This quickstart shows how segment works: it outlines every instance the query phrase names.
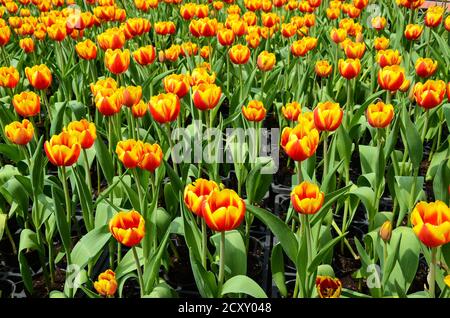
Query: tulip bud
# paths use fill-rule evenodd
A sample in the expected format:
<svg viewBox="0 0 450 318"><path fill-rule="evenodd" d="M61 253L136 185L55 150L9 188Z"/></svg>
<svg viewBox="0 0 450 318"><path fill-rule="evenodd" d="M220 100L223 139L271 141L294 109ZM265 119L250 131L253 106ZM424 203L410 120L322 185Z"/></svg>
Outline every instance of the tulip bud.
<svg viewBox="0 0 450 318"><path fill-rule="evenodd" d="M379 234L382 240L387 243L388 242L390 241L392 233L392 222L388 220L389 221L385 221L381 227L380 226Z"/></svg>

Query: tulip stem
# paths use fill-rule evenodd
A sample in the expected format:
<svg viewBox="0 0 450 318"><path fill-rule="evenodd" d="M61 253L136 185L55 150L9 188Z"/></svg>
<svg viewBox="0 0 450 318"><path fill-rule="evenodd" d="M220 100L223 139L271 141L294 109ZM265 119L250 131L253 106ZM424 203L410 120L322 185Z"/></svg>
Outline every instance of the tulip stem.
<svg viewBox="0 0 450 318"><path fill-rule="evenodd" d="M63 185L64 195L65 195L66 211L66 219L69 229L71 229L71 204L70 200L66 174L66 170L65 166L62 166L61 169L61 181Z"/></svg>
<svg viewBox="0 0 450 318"><path fill-rule="evenodd" d="M218 289L219 293L221 293L224 279L225 256L225 231L221 232L220 249L220 257L218 283Z"/></svg>
<svg viewBox="0 0 450 318"><path fill-rule="evenodd" d="M202 234L202 264L205 269L207 268L207 232L206 223L204 218L201 218Z"/></svg>
<svg viewBox="0 0 450 318"><path fill-rule="evenodd" d="M83 152L83 156L85 163L85 171L88 185L91 197L92 198L93 189L92 188L92 182L90 173L90 169L89 162L86 149L83 149L82 152ZM89 222L92 230L92 225L94 221L93 215L90 215L90 219Z"/></svg>
<svg viewBox="0 0 450 318"><path fill-rule="evenodd" d="M429 111L425 110L425 117L424 124L421 137L422 143L426 140L425 139L428 127L429 117Z"/></svg>
<svg viewBox="0 0 450 318"><path fill-rule="evenodd" d="M303 181L302 174L301 165L301 161L297 161L296 163L297 167L298 183L299 184Z"/></svg>
<svg viewBox="0 0 450 318"><path fill-rule="evenodd" d="M322 179L325 180L326 175L327 177L328 169L328 131L324 132L323 151L323 175Z"/></svg>
<svg viewBox="0 0 450 318"><path fill-rule="evenodd" d="M145 208L145 202L143 202L142 195L142 191L140 183L139 175L136 168L131 170L135 179L138 194L139 202L139 209L141 210L140 213L143 213L141 214L146 215Z"/></svg>
<svg viewBox="0 0 450 318"><path fill-rule="evenodd" d="M133 254L137 269L138 277L140 288L140 296L143 297L144 295L144 285L142 272L141 267L135 246L133 246L132 249Z"/></svg>
<svg viewBox="0 0 450 318"><path fill-rule="evenodd" d="M431 251L431 259L430 270L429 279L430 277L429 284L429 293L431 298L435 298L435 289L436 269L436 260L437 248L432 248Z"/></svg>

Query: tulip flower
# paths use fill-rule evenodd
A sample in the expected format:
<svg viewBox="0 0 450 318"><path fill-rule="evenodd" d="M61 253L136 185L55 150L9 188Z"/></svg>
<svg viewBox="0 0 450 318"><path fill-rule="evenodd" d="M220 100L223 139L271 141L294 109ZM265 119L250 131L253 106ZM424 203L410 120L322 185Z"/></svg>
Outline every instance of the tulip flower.
<svg viewBox="0 0 450 318"><path fill-rule="evenodd" d="M423 31L423 27L419 25L415 24L408 24L405 29L404 34L406 39L412 41L417 40L421 35Z"/></svg>
<svg viewBox="0 0 450 318"><path fill-rule="evenodd" d="M25 69L25 73L30 84L35 88L39 90L42 90L47 88L51 85L52 81L52 75L50 70L46 65L42 64L41 65L37 65L30 68L31 67L26 67Z"/></svg>
<svg viewBox="0 0 450 318"><path fill-rule="evenodd" d="M220 100L222 93L222 91L220 87L214 84L209 84L203 83L193 87L193 101L195 107L202 111L212 109L216 107Z"/></svg>
<svg viewBox="0 0 450 318"><path fill-rule="evenodd" d="M295 57L304 56L309 52L309 50L306 42L302 40L297 40L299 41L294 41L291 46L291 52Z"/></svg>
<svg viewBox="0 0 450 318"><path fill-rule="evenodd" d="M348 59L346 60L340 59L338 63L338 66L340 74L345 78L349 80L355 78L359 73L361 69L361 64L359 59Z"/></svg>
<svg viewBox="0 0 450 318"><path fill-rule="evenodd" d="M257 64L258 68L262 71L270 71L274 66L276 62L276 58L274 53L270 53L266 51L262 51L258 56L257 60Z"/></svg>
<svg viewBox="0 0 450 318"><path fill-rule="evenodd" d="M158 95L151 97L149 104L149 110L153 117L157 122L162 124L170 122L176 120L180 111L180 101L177 95L172 93L162 93Z"/></svg>
<svg viewBox="0 0 450 318"><path fill-rule="evenodd" d="M40 99L38 95L33 92L25 91L21 93L13 96L12 103L15 110L20 116L25 117L31 117L39 114L40 110Z"/></svg>
<svg viewBox="0 0 450 318"><path fill-rule="evenodd" d="M87 119L82 119L79 121L73 121L67 125L67 130L71 135L75 135L77 138L83 150L92 147L97 137L95 124L86 120Z"/></svg>
<svg viewBox="0 0 450 318"><path fill-rule="evenodd" d="M141 141L137 141L132 139L127 140L119 141L116 146L116 150L115 151L119 159L124 165L128 169L137 167L140 162L142 161L143 157L143 144Z"/></svg>
<svg viewBox="0 0 450 318"><path fill-rule="evenodd" d="M146 46L142 47L133 52L133 57L137 63L143 66L145 66L151 64L155 61L156 57L156 52L155 48L151 45Z"/></svg>
<svg viewBox="0 0 450 318"><path fill-rule="evenodd" d="M250 49L246 46L239 44L231 47L229 51L229 56L232 63L240 65L241 64L246 64L248 61L250 57Z"/></svg>
<svg viewBox="0 0 450 318"><path fill-rule="evenodd" d="M131 107L137 104L141 100L142 94L142 87L140 86L128 86L122 89L122 105L124 105L127 107Z"/></svg>
<svg viewBox="0 0 450 318"><path fill-rule="evenodd" d="M120 212L115 215L109 222L109 230L115 239L120 243L128 247L132 247L140 243L143 238L145 234L145 222L143 217L136 211L132 210L128 212Z"/></svg>
<svg viewBox="0 0 450 318"><path fill-rule="evenodd" d="M316 287L319 298L339 298L341 294L342 289L342 285L341 281L337 278L335 278L327 276L317 276L316 281Z"/></svg>
<svg viewBox="0 0 450 318"><path fill-rule="evenodd" d="M379 233L381 239L385 242L389 242L391 238L392 234L392 222L388 220L389 221L385 221L380 228Z"/></svg>
<svg viewBox="0 0 450 318"><path fill-rule="evenodd" d="M92 60L96 58L97 54L97 48L95 44L90 40L88 39L84 41L77 43L75 46L76 51L79 57L86 60Z"/></svg>
<svg viewBox="0 0 450 318"><path fill-rule="evenodd" d="M256 48L259 46L261 39L260 35L256 32L251 32L246 35L246 41L248 46L252 48Z"/></svg>
<svg viewBox="0 0 450 318"><path fill-rule="evenodd" d="M363 56L365 52L366 47L364 43L364 42L359 43L355 42L349 41L345 44L344 49L344 51L347 57L347 58L354 59L361 59Z"/></svg>
<svg viewBox="0 0 450 318"><path fill-rule="evenodd" d="M428 9L425 15L424 19L425 25L431 28L437 27L441 23L443 18L443 14L445 10L445 8L437 6L433 6Z"/></svg>
<svg viewBox="0 0 450 318"><path fill-rule="evenodd" d="M387 66L378 71L378 83L382 89L387 90L394 92L398 90L402 85L405 79L405 73L404 69L397 65L393 65L391 66Z"/></svg>
<svg viewBox="0 0 450 318"><path fill-rule="evenodd" d="M438 65L437 61L434 61L430 58L418 58L415 64L415 70L417 75L423 78L426 78L432 76L436 72Z"/></svg>
<svg viewBox="0 0 450 318"><path fill-rule="evenodd" d="M302 111L301 105L297 102L290 102L292 103L287 103L286 105L282 107L282 112L285 118L289 121L297 121L298 118Z"/></svg>
<svg viewBox="0 0 450 318"><path fill-rule="evenodd" d="M174 34L176 30L175 24L171 21L159 21L161 22L156 22L154 25L154 29L156 33L156 34L165 36L166 35Z"/></svg>
<svg viewBox="0 0 450 318"><path fill-rule="evenodd" d="M281 29L282 36L286 38L289 38L295 35L297 30L297 26L293 23L283 23Z"/></svg>
<svg viewBox="0 0 450 318"><path fill-rule="evenodd" d="M54 165L63 167L70 166L77 162L81 150L81 146L78 139L77 135L66 131L62 131L59 135L55 135L51 137L50 141L46 141L44 145L44 149L47 156L50 162Z"/></svg>
<svg viewBox="0 0 450 318"><path fill-rule="evenodd" d="M34 128L30 121L23 119L22 122L15 121L5 126L5 134L8 139L13 143L17 145L26 145L33 138L34 132Z"/></svg>
<svg viewBox="0 0 450 318"><path fill-rule="evenodd" d="M108 49L105 53L105 60L104 58L105 65L110 72L117 75L126 72L129 66L130 62L130 53L128 49L127 49L123 51L119 49L111 50L113 49Z"/></svg>
<svg viewBox="0 0 450 318"><path fill-rule="evenodd" d="M417 103L422 107L426 109L430 109L435 107L439 105L443 100L446 91L446 87L445 82L440 80L436 81L432 80L429 80L424 83L419 82L415 84L414 89L414 96Z"/></svg>
<svg viewBox="0 0 450 318"><path fill-rule="evenodd" d="M438 200L438 201L429 203L421 201L415 207L411 214L411 222L414 232L424 245L431 247L441 246L450 242L450 208L443 202Z"/></svg>
<svg viewBox="0 0 450 318"><path fill-rule="evenodd" d="M116 90L117 88L117 83L113 78L107 77L108 78L98 80L96 83L91 83L90 86L91 91L94 97L103 89L109 89Z"/></svg>
<svg viewBox="0 0 450 318"><path fill-rule="evenodd" d="M318 130L323 131L335 131L340 125L342 121L343 115L343 111L338 103L334 103L329 101L323 103L319 103L313 111L314 115L314 120L315 126Z"/></svg>
<svg viewBox="0 0 450 318"><path fill-rule="evenodd" d="M118 285L118 284L115 277L115 273L110 269L109 269L104 272L101 273L98 277L97 281L94 282L94 287L95 289L100 295L110 297L114 295L117 289Z"/></svg>
<svg viewBox="0 0 450 318"><path fill-rule="evenodd" d="M295 211L301 214L314 214L318 212L322 206L324 201L324 193L320 191L319 187L315 184L309 182L305 181L294 187L291 193L291 201Z"/></svg>
<svg viewBox="0 0 450 318"><path fill-rule="evenodd" d="M148 108L147 103L146 103L142 100L139 101L139 102L131 107L133 117L137 118L141 118L144 117L148 110Z"/></svg>
<svg viewBox="0 0 450 318"><path fill-rule="evenodd" d="M164 88L167 93L173 93L177 95L180 99L184 97L189 91L190 86L189 79L186 75L182 74L170 74L163 79L163 84Z"/></svg>
<svg viewBox="0 0 450 318"><path fill-rule="evenodd" d="M339 8L327 8L326 11L327 18L330 20L335 20L339 18L341 11Z"/></svg>
<svg viewBox="0 0 450 318"><path fill-rule="evenodd" d="M198 178L194 183L188 184L185 188L183 198L184 196L184 202L190 211L198 216L202 217L202 207L203 203L213 191L219 190L218 184L213 181L207 180L202 178Z"/></svg>
<svg viewBox="0 0 450 318"><path fill-rule="evenodd" d="M60 23L56 23L47 28L47 32L48 36L53 40L60 42L64 40L67 35L67 32L66 27L64 24Z"/></svg>
<svg viewBox="0 0 450 318"><path fill-rule="evenodd" d="M380 31L384 29L387 23L386 18L379 16L372 18L371 23L372 27L378 31Z"/></svg>
<svg viewBox="0 0 450 318"><path fill-rule="evenodd" d="M163 157L163 153L161 148L158 144L154 144L144 143L143 146L142 151L143 155L142 160L138 163L138 167L145 170L152 172L154 172L160 165L162 161Z"/></svg>
<svg viewBox="0 0 450 318"><path fill-rule="evenodd" d="M234 41L235 35L233 31L225 28L220 30L217 33L217 38L219 43L223 46L231 46Z"/></svg>
<svg viewBox="0 0 450 318"><path fill-rule="evenodd" d="M333 42L338 43L340 43L344 41L347 37L347 31L344 29L340 28L338 29L332 29L330 35L331 38Z"/></svg>
<svg viewBox="0 0 450 318"><path fill-rule="evenodd" d="M281 139L281 144L283 148L290 158L296 161L302 161L312 156L315 152L317 148L319 141L319 134L318 130L314 128L310 129L300 124L293 128L287 127L283 129Z"/></svg>
<svg viewBox="0 0 450 318"><path fill-rule="evenodd" d="M197 44L196 44L192 42L185 42L181 44L181 55L184 56L192 56L197 55L198 51L198 49Z"/></svg>
<svg viewBox="0 0 450 318"><path fill-rule="evenodd" d="M374 48L379 51L382 50L386 50L389 46L390 40L385 37L378 37L374 39Z"/></svg>
<svg viewBox="0 0 450 318"><path fill-rule="evenodd" d="M197 86L204 83L205 84L214 84L216 77L215 73L209 74L208 71L209 70L204 67L196 67L188 76L191 83L189 84L192 86Z"/></svg>
<svg viewBox="0 0 450 318"><path fill-rule="evenodd" d="M257 122L262 121L265 117L266 113L266 109L264 107L262 102L255 100L251 100L248 104L247 106L242 106L242 112L244 116L248 121Z"/></svg>
<svg viewBox="0 0 450 318"><path fill-rule="evenodd" d="M11 66L9 67L0 67L0 86L3 87L9 88L13 88L18 84L19 80L19 73L15 67Z"/></svg>
<svg viewBox="0 0 450 318"><path fill-rule="evenodd" d="M402 59L398 50L393 50L390 49L386 50L380 50L377 52L376 59L381 68L383 68L387 66L398 65L401 63Z"/></svg>
<svg viewBox="0 0 450 318"><path fill-rule="evenodd" d="M229 231L237 228L242 222L245 216L246 208L244 201L241 199L235 191L228 189L221 190L213 191L206 199L202 205L202 215L205 220L208 227L214 231L221 232Z"/></svg>
<svg viewBox="0 0 450 318"><path fill-rule="evenodd" d="M376 102L378 103L369 105L366 111L366 115L368 122L372 127L377 128L384 128L388 126L391 122L394 116L394 107L390 104L386 104L382 102Z"/></svg>
<svg viewBox="0 0 450 318"><path fill-rule="evenodd" d="M444 22L445 29L450 32L450 16L447 16Z"/></svg>
<svg viewBox="0 0 450 318"><path fill-rule="evenodd" d="M11 32L10 28L7 26L0 26L0 46L2 47L6 45L9 41L10 40Z"/></svg>
<svg viewBox="0 0 450 318"><path fill-rule="evenodd" d="M105 88L99 90L95 96L95 104L98 110L102 115L107 116L111 116L119 112L121 108L122 104L123 94L122 90L109 88Z"/></svg>
<svg viewBox="0 0 450 318"><path fill-rule="evenodd" d="M23 51L28 54L34 52L34 48L35 48L34 42L32 38L22 38L24 39L20 39L19 43L20 49L21 47Z"/></svg>
<svg viewBox="0 0 450 318"><path fill-rule="evenodd" d="M326 60L320 60L316 62L315 67L315 72L319 77L323 77L323 78L327 77L331 74L332 70L333 69L331 64Z"/></svg>

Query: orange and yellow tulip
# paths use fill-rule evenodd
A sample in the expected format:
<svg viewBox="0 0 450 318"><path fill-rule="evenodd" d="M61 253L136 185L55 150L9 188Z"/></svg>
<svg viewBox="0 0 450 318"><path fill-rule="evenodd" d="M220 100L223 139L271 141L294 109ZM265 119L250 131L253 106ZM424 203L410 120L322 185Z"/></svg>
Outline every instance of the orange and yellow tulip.
<svg viewBox="0 0 450 318"><path fill-rule="evenodd" d="M84 41L77 43L75 47L77 53L79 57L85 60L92 60L96 58L97 54L97 48L94 42L88 39Z"/></svg>
<svg viewBox="0 0 450 318"><path fill-rule="evenodd" d="M250 49L246 46L239 44L231 47L229 51L229 55L231 62L238 65L247 63L250 57Z"/></svg>
<svg viewBox="0 0 450 318"><path fill-rule="evenodd" d="M23 119L22 122L15 121L5 126L5 134L8 139L13 143L19 145L25 145L33 138L34 132L34 128L30 121Z"/></svg>
<svg viewBox="0 0 450 318"><path fill-rule="evenodd" d="M104 272L101 273L98 277L97 281L94 282L94 287L95 289L100 295L110 297L114 295L117 289L118 285L118 284L115 277L115 273L110 269L109 269Z"/></svg>
<svg viewBox="0 0 450 318"><path fill-rule="evenodd" d="M148 108L147 103L146 103L142 100L139 101L139 102L131 107L133 117L137 118L141 118L145 116L148 110Z"/></svg>
<svg viewBox="0 0 450 318"><path fill-rule="evenodd" d="M432 76L436 72L438 65L437 61L434 61L430 58L418 58L415 64L415 69L416 73L419 77L426 78Z"/></svg>
<svg viewBox="0 0 450 318"><path fill-rule="evenodd" d="M149 110L153 117L157 122L162 124L174 121L176 120L180 111L180 101L177 95L172 93L162 93L156 96L152 96L149 103Z"/></svg>
<svg viewBox="0 0 450 318"><path fill-rule="evenodd" d="M156 57L156 52L155 48L151 45L149 45L140 48L133 52L133 57L137 63L143 66L145 66L151 64L155 61Z"/></svg>
<svg viewBox="0 0 450 318"><path fill-rule="evenodd" d="M341 281L337 278L335 278L328 276L317 276L316 281L316 287L319 298L339 298L341 294L342 289L342 285Z"/></svg>
<svg viewBox="0 0 450 318"><path fill-rule="evenodd" d="M421 82L416 83L413 90L415 99L418 104L422 107L426 109L430 109L435 107L439 105L443 100L446 90L446 86L444 82L440 80L435 81L433 80L429 80L424 83L419 83Z"/></svg>
<svg viewBox="0 0 450 318"><path fill-rule="evenodd" d="M267 51L263 51L258 55L257 60L257 64L258 68L262 71L270 71L274 66L276 62L276 58L274 53L270 53Z"/></svg>
<svg viewBox="0 0 450 318"><path fill-rule="evenodd" d="M212 192L220 189L216 182L208 180L202 178L198 178L197 180L192 183L187 185L185 188L183 198L184 196L184 202L190 211L198 216L202 217L202 207L203 203Z"/></svg>
<svg viewBox="0 0 450 318"><path fill-rule="evenodd" d="M378 51L382 50L386 50L389 46L390 40L385 37L378 37L374 39L374 48Z"/></svg>
<svg viewBox="0 0 450 318"><path fill-rule="evenodd" d="M345 78L349 80L355 78L359 73L361 69L361 64L359 59L345 59L347 60L340 59L338 63L338 66L340 74Z"/></svg>
<svg viewBox="0 0 450 318"><path fill-rule="evenodd" d="M411 223L413 227L413 230L422 243L428 247L437 247L446 244L450 242L450 208L443 202L438 200L438 201L429 203L421 201L415 207L411 214Z"/></svg>
<svg viewBox="0 0 450 318"><path fill-rule="evenodd" d="M229 29L225 28L223 28L217 32L217 38L219 43L223 46L229 46L233 44L235 37L235 35L233 31Z"/></svg>
<svg viewBox="0 0 450 318"><path fill-rule="evenodd" d="M212 109L216 107L220 100L222 93L222 91L220 87L214 84L203 83L193 87L193 97L194 106L198 109L203 111Z"/></svg>
<svg viewBox="0 0 450 318"><path fill-rule="evenodd" d="M77 162L81 150L81 146L77 137L77 135L66 131L62 131L59 135L55 135L51 137L50 141L46 141L44 145L44 149L49 160L53 165L58 166L70 166Z"/></svg>
<svg viewBox="0 0 450 318"><path fill-rule="evenodd" d="M293 128L287 127L283 129L281 139L281 145L289 157L295 161L302 161L312 156L316 151L318 146L319 140L319 133L317 129L308 127L302 124L298 124L297 126Z"/></svg>
<svg viewBox="0 0 450 318"><path fill-rule="evenodd" d="M370 104L366 110L366 114L367 120L370 125L375 128L384 128L388 126L391 122L394 116L394 107L390 104L386 104L380 101L375 104Z"/></svg>
<svg viewBox="0 0 450 318"><path fill-rule="evenodd" d="M290 102L292 103L288 103L284 106L282 106L282 111L283 115L287 120L292 121L297 121L298 118L302 111L301 105L297 102Z"/></svg>
<svg viewBox="0 0 450 318"><path fill-rule="evenodd" d="M111 50L113 49L108 49L105 53L105 57L104 59L105 65L110 72L117 75L126 72L129 66L130 62L130 51L127 49L123 51L119 49Z"/></svg>
<svg viewBox="0 0 450 318"><path fill-rule="evenodd" d="M378 83L382 89L387 90L394 92L398 90L402 85L405 79L405 73L404 69L397 65L393 65L391 66L387 66L378 71Z"/></svg>
<svg viewBox="0 0 450 318"><path fill-rule="evenodd" d="M13 96L12 103L15 110L20 116L25 117L31 117L39 114L40 110L40 99L38 95L33 92L25 91L21 93Z"/></svg>
<svg viewBox="0 0 450 318"><path fill-rule="evenodd" d="M415 24L408 24L405 29L404 34L406 39L412 41L417 40L421 35L423 31L423 27L419 25Z"/></svg>
<svg viewBox="0 0 450 318"><path fill-rule="evenodd" d="M109 230L114 238L120 243L128 247L132 247L140 243L143 238L145 234L145 222L144 218L140 214L140 213L134 210L130 210L132 211L126 212L122 211L113 216L109 222Z"/></svg>
<svg viewBox="0 0 450 318"><path fill-rule="evenodd" d="M331 64L326 60L320 60L316 62L315 67L315 72L317 75L318 76L323 78L327 77L331 74L332 70L333 69Z"/></svg>
<svg viewBox="0 0 450 318"><path fill-rule="evenodd" d="M123 91L110 88L105 88L99 90L95 96L95 104L98 110L102 115L107 116L111 116L119 112L122 105Z"/></svg>
<svg viewBox="0 0 450 318"><path fill-rule="evenodd" d="M182 74L170 74L163 79L163 84L164 88L167 93L172 93L176 94L179 98L183 98L189 91L190 85L189 79L186 75Z"/></svg>
<svg viewBox="0 0 450 318"><path fill-rule="evenodd" d="M9 67L0 67L0 86L3 87L9 88L13 88L18 84L19 80L19 73L15 67L11 66Z"/></svg>
<svg viewBox="0 0 450 318"><path fill-rule="evenodd" d="M81 119L80 121L73 121L67 125L67 130L71 135L75 135L77 137L78 141L83 149L88 149L92 147L97 137L96 132L96 127L94 123L90 122L85 119Z"/></svg>
<svg viewBox="0 0 450 318"><path fill-rule="evenodd" d="M30 84L35 88L39 90L42 90L48 88L52 83L52 75L50 70L46 65L42 64L41 65L37 65L30 68L31 67L26 67L25 69L25 73Z"/></svg>
<svg viewBox="0 0 450 318"><path fill-rule="evenodd" d="M122 89L122 98L121 100L123 105L127 107L131 107L135 105L140 102L142 95L142 87L140 86L127 86Z"/></svg>
<svg viewBox="0 0 450 318"><path fill-rule="evenodd" d="M343 115L343 111L338 103L328 101L319 103L316 107L313 112L314 116L314 123L316 128L321 131L335 131L339 127L342 122Z"/></svg>
<svg viewBox="0 0 450 318"><path fill-rule="evenodd" d="M380 50L377 52L376 59L381 68L383 68L387 66L395 65L399 65L400 64L402 59L398 50L393 50L389 49L387 50Z"/></svg>
<svg viewBox="0 0 450 318"><path fill-rule="evenodd" d="M340 43L344 41L347 37L347 32L345 29L341 28L337 29L336 28L331 30L330 36L333 42L338 43Z"/></svg>
<svg viewBox="0 0 450 318"><path fill-rule="evenodd" d="M211 230L219 232L229 231L237 228L242 222L244 218L246 210L246 207L244 202L235 191L228 189L221 190L213 191L206 199L202 205L202 215L206 222L206 223Z"/></svg>
<svg viewBox="0 0 450 318"><path fill-rule="evenodd" d="M242 112L244 117L249 121L257 122L261 121L265 118L266 112L266 110L262 102L260 101L255 100L251 100L248 104L247 106L242 106Z"/></svg>
<svg viewBox="0 0 450 318"><path fill-rule="evenodd" d="M444 7L434 6L428 9L425 15L424 20L426 26L432 28L437 27L442 22L443 16L445 9Z"/></svg>
<svg viewBox="0 0 450 318"><path fill-rule="evenodd" d="M141 161L138 163L138 167L145 170L152 172L154 172L160 165L162 161L163 157L163 153L161 147L157 144L144 143L142 149L143 156Z"/></svg>
<svg viewBox="0 0 450 318"><path fill-rule="evenodd" d="M392 234L392 227L393 229L392 222L388 220L384 222L380 228L379 233L380 238L385 242L389 242L391 238Z"/></svg>
<svg viewBox="0 0 450 318"><path fill-rule="evenodd" d="M344 51L347 58L354 59L361 59L364 55L366 47L364 43L364 42L359 43L357 42L348 41L345 45L344 47Z"/></svg>
<svg viewBox="0 0 450 318"><path fill-rule="evenodd" d="M32 38L24 38L19 40L19 45L26 54L34 52L34 48L35 48L34 42Z"/></svg>
<svg viewBox="0 0 450 318"><path fill-rule="evenodd" d="M318 212L322 206L324 201L324 193L320 191L319 187L315 184L305 181L294 187L291 193L291 199L292 205L297 213L304 214L314 214Z"/></svg>
<svg viewBox="0 0 450 318"><path fill-rule="evenodd" d="M127 169L136 168L141 161L143 157L143 144L141 141L137 141L132 139L124 140L118 142L116 146L116 150L115 151L119 159L124 165Z"/></svg>

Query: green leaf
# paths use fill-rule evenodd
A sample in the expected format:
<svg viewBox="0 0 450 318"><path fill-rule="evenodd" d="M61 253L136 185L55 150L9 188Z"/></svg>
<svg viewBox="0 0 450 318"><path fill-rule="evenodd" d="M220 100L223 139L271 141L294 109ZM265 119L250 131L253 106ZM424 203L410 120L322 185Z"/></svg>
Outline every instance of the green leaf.
<svg viewBox="0 0 450 318"><path fill-rule="evenodd" d="M109 240L111 236L107 225L105 225L89 232L80 239L73 249L71 255L72 263L77 265L83 267L93 258L100 252Z"/></svg>
<svg viewBox="0 0 450 318"><path fill-rule="evenodd" d="M80 199L80 203L84 222L88 231L92 230L94 226L91 222L93 215L93 205L92 196L87 184L83 178L80 174L80 169L73 169L72 171L74 172L76 184L77 192ZM86 173L90 173L89 171Z"/></svg>
<svg viewBox="0 0 450 318"><path fill-rule="evenodd" d="M18 249L19 261L19 266L22 278L26 289L31 293L33 293L32 273L27 261L25 254L28 250L37 250L39 254L41 251L41 247L39 246L37 237L36 233L28 229L23 229L20 235L19 250Z"/></svg>
<svg viewBox="0 0 450 318"><path fill-rule="evenodd" d="M132 250L130 249L121 260L121 261L116 268L115 272L116 276L117 281L118 280L127 274L135 270L136 270L136 263L133 254ZM143 264L144 262L143 252L142 248L136 247L136 251L139 259L140 264Z"/></svg>
<svg viewBox="0 0 450 318"><path fill-rule="evenodd" d="M103 142L99 136L96 140L94 145L97 159L105 177L109 185L112 185L114 174L113 163L113 159L111 155L108 151L107 147Z"/></svg>
<svg viewBox="0 0 450 318"><path fill-rule="evenodd" d="M433 181L433 189L436 200L440 200L444 202L449 202L449 191L450 169L450 159L445 159L447 160L442 161L437 171Z"/></svg>
<svg viewBox="0 0 450 318"><path fill-rule="evenodd" d="M52 198L53 196L55 218L57 226L64 248L66 252L70 251L71 247L71 235L68 223L67 224L66 214L64 209L65 205L61 199L58 192L55 187L52 187Z"/></svg>
<svg viewBox="0 0 450 318"><path fill-rule="evenodd" d="M271 266L272 278L280 293L283 297L287 297L287 287L285 282L285 278L284 271L285 273L284 262L284 257L282 247L279 242L272 248L271 259Z"/></svg>
<svg viewBox="0 0 450 318"><path fill-rule="evenodd" d="M343 233L342 235L335 238L328 242L325 246L321 247L319 253L315 256L311 262L308 267L308 271L309 273L313 273L315 271L322 261L324 257L341 239L343 239L346 234L347 233Z"/></svg>
<svg viewBox="0 0 450 318"><path fill-rule="evenodd" d="M259 219L267 226L269 227L273 234L277 237L287 256L295 263L297 262L298 243L296 238L289 227L281 220L277 217L266 210L251 205L247 205L247 210L255 215Z"/></svg>
<svg viewBox="0 0 450 318"><path fill-rule="evenodd" d="M18 162L26 158L24 156L23 154L20 150L19 146L15 145L5 144L0 144L0 152L3 156L4 155L14 162Z"/></svg>
<svg viewBox="0 0 450 318"><path fill-rule="evenodd" d="M247 255L244 241L241 234L236 230L234 230L225 232L225 278L226 278L238 275L245 275L247 272ZM220 238L221 234L217 233L209 238L216 248L215 257L219 257Z"/></svg>
<svg viewBox="0 0 450 318"><path fill-rule="evenodd" d="M43 190L44 182L45 168L44 168L47 161L46 157L43 156L43 150L44 136L41 137L38 143L35 151L31 159L32 165L30 168L32 178L31 179L32 186L35 194L40 194Z"/></svg>
<svg viewBox="0 0 450 318"><path fill-rule="evenodd" d="M262 174L261 171L264 167L269 165L272 162L269 160L264 161L266 162L261 162L256 165L249 173L246 179L246 190L247 198L248 202L253 203L257 203L261 201L269 189L271 183L273 178L273 174Z"/></svg>
<svg viewBox="0 0 450 318"><path fill-rule="evenodd" d="M0 214L0 242L3 236L6 225L7 219L7 214L1 213Z"/></svg>
<svg viewBox="0 0 450 318"><path fill-rule="evenodd" d="M225 282L222 288L221 295L223 296L227 294L236 294L243 293L251 296L255 298L267 298L267 296L262 288L253 280L247 276L242 275L238 275L233 277Z"/></svg>
<svg viewBox="0 0 450 318"><path fill-rule="evenodd" d="M51 123L50 132L50 136L57 134L62 130L63 126L63 121L65 112L67 105L67 101L59 103L55 103L56 112L55 113Z"/></svg>
<svg viewBox="0 0 450 318"><path fill-rule="evenodd" d="M402 122L401 129L402 133L405 137L410 158L414 168L419 169L423 156L423 146L421 138L416 126L411 120L405 107L403 107L401 112L402 116Z"/></svg>
<svg viewBox="0 0 450 318"><path fill-rule="evenodd" d="M174 170L167 162L168 161L164 161L164 164L168 173L169 177L171 181L174 192L177 198L179 198L181 193L183 192L183 186L181 182L180 177L176 174Z"/></svg>
<svg viewBox="0 0 450 318"><path fill-rule="evenodd" d="M398 239L392 242L394 244L387 258L387 260L385 260L384 269L382 277L382 285L385 286L396 263L398 258L400 245L401 241L401 234L400 234Z"/></svg>

